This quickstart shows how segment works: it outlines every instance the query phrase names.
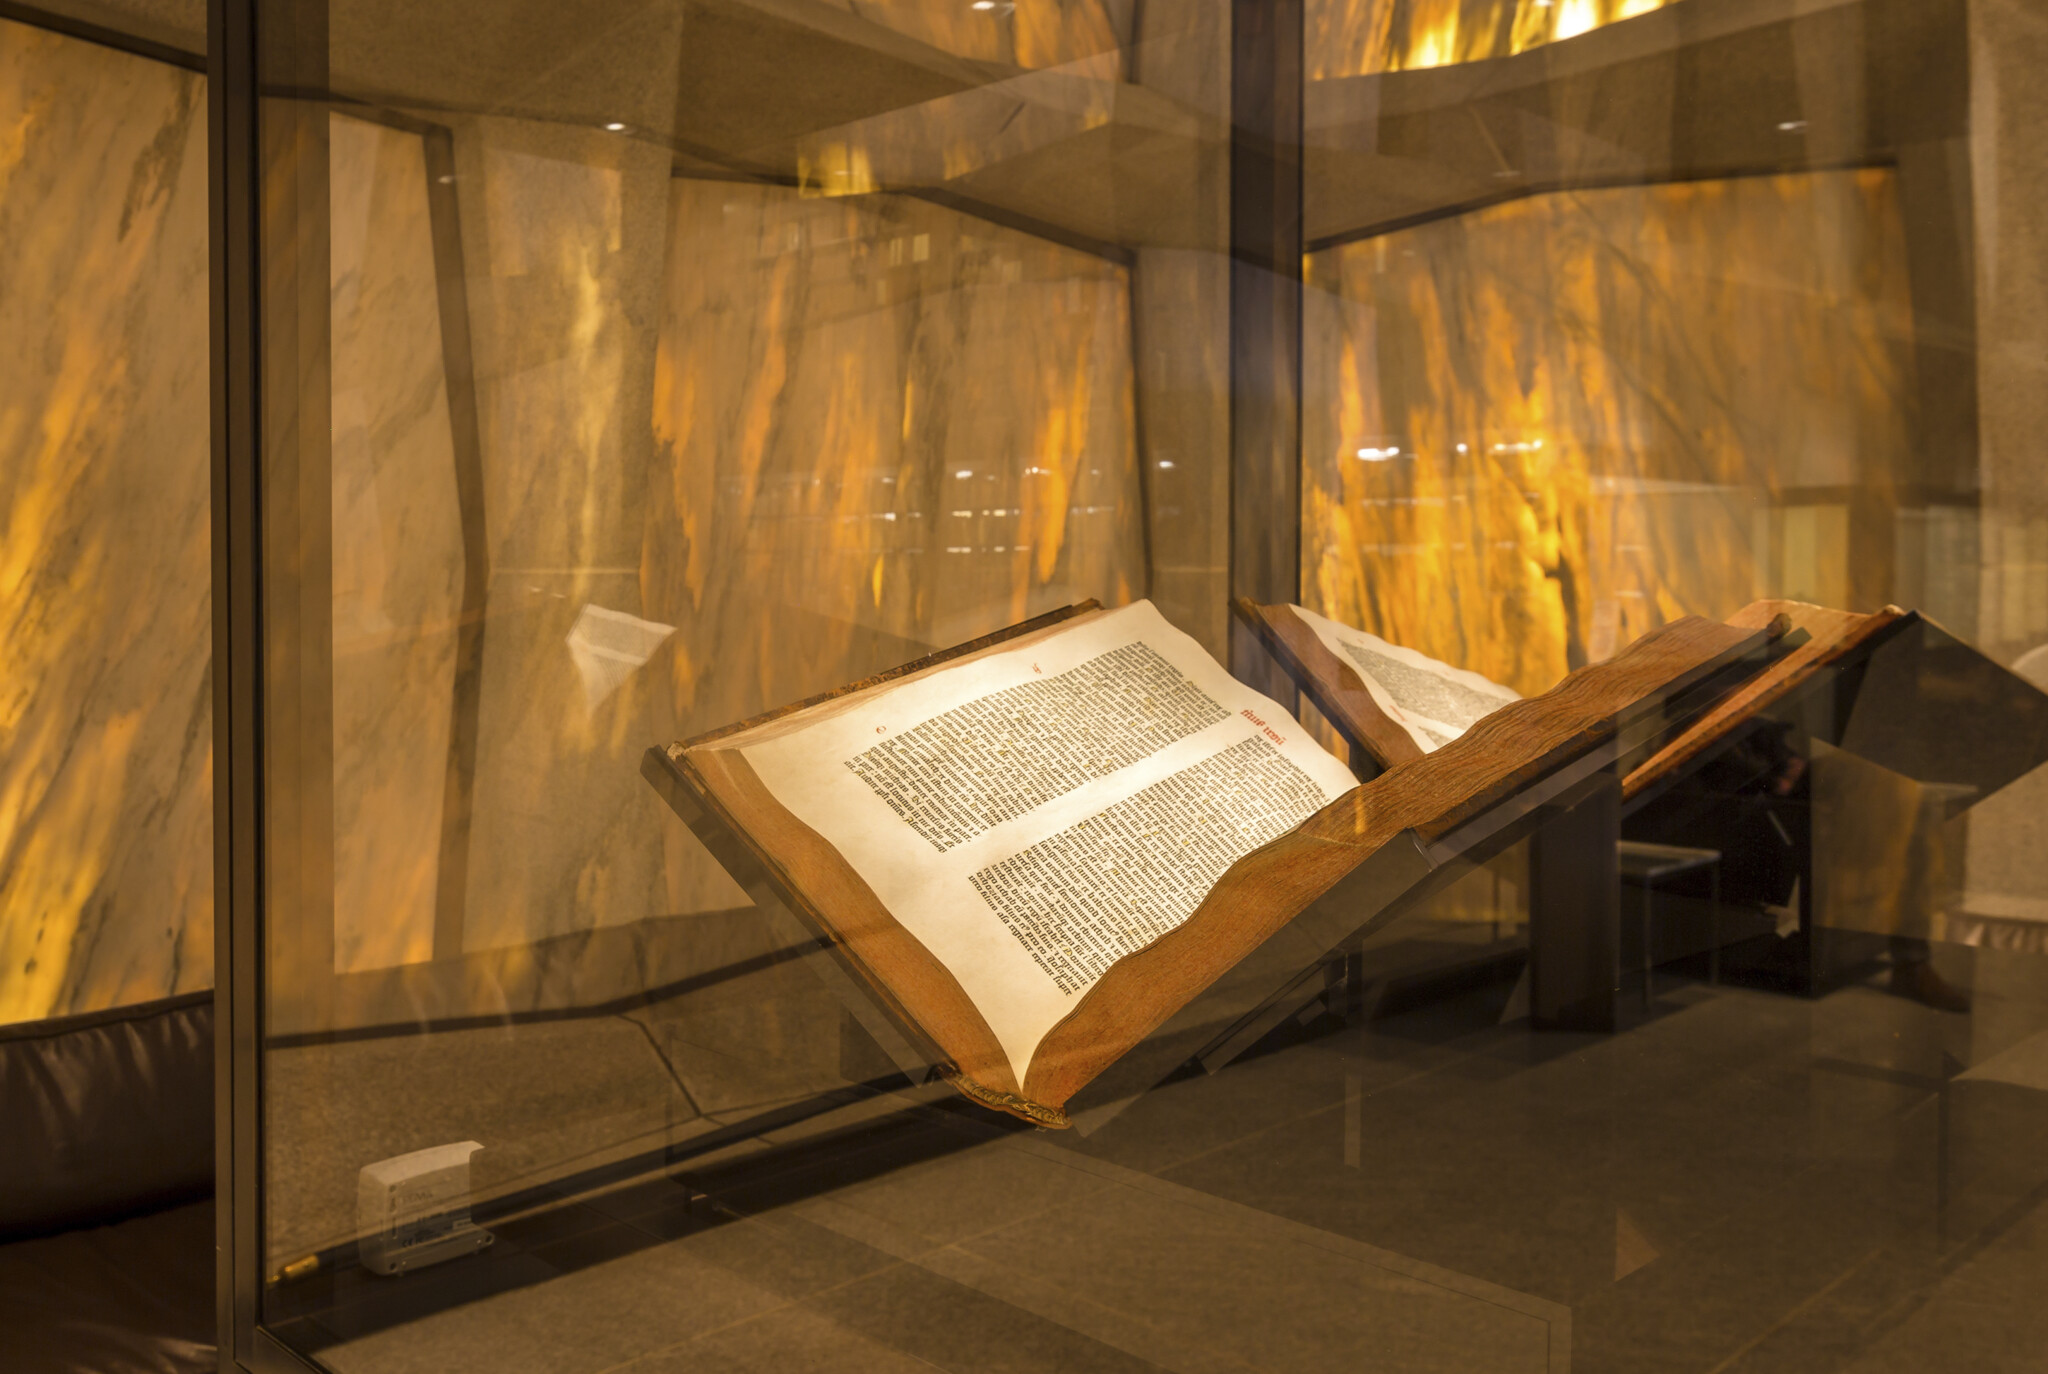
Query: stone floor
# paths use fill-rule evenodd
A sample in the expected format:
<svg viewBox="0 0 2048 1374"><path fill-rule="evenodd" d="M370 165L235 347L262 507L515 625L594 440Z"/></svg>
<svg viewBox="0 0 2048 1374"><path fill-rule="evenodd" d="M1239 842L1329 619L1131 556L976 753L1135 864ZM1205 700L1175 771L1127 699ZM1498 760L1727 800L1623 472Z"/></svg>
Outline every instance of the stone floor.
<svg viewBox="0 0 2048 1374"><path fill-rule="evenodd" d="M2048 958L1943 948L1937 965L1976 994L1972 1014L1942 1014L1857 983L1815 1001L1666 977L1651 1020L1617 1037L1535 1033L1503 1017L1510 985L1489 984L1362 1026L1312 1021L1220 1072L1155 1089L1089 1134L1019 1130L937 1091L844 1102L684 1158L673 1171L607 1182L498 1223L490 1251L401 1279L377 1279L334 1255L316 1277L272 1290L273 1328L340 1374L738 1370L1281 1370L1725 1372L2038 1371L2048 1360L2048 1152L2048 1049ZM830 1056L783 1045L755 1103L704 1078L718 1035L779 1025L747 1002L792 995L785 973L710 1008L651 1010L631 1038L573 1020L515 1028L530 1084L490 1069L502 1131L525 1096L556 1104L561 1141L581 1093L590 1136L561 1157L581 1160L636 1117L617 1100L644 1094L638 1130L688 1143L830 1076ZM446 1054L430 1079L446 1093L474 1046L414 1044L413 1057ZM390 1104L406 1094L405 1057L386 1053Z"/></svg>

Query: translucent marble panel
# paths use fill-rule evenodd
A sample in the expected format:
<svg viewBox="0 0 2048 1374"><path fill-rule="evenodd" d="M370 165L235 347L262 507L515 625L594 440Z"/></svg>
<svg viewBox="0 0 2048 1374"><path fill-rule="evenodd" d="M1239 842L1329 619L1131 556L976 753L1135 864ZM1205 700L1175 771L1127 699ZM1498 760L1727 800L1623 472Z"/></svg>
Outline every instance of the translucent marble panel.
<svg viewBox="0 0 2048 1374"><path fill-rule="evenodd" d="M1090 595L1112 604L1143 594L1144 568L1133 412L1128 273L1117 264L912 199L810 200L778 187L678 180L673 191L673 236L656 399L657 452L642 577L652 615L681 627L668 671L680 720L698 729L880 669L899 645L945 645Z"/></svg>
<svg viewBox="0 0 2048 1374"><path fill-rule="evenodd" d="M1436 67L1511 55L1661 9L1675 0L1308 0L1305 17L1307 68L1310 79L1338 78L1380 72Z"/></svg>
<svg viewBox="0 0 2048 1374"><path fill-rule="evenodd" d="M633 667L600 693L588 690L592 635L648 617L639 587L638 554L651 445L650 415L669 178L667 150L596 128L466 117L455 124L454 149L480 424L483 507L491 567L476 715L478 744L462 930L463 949L542 952L535 940L677 912L745 906L740 890L710 872L681 894L666 885L658 802L637 775L639 751L665 734L648 668Z"/></svg>
<svg viewBox="0 0 2048 1374"><path fill-rule="evenodd" d="M458 916L463 951L531 959L536 968L497 967L501 989L545 978L561 937L664 915L745 907L746 897L662 812L637 775L638 752L1090 595L1114 604L1145 594L1146 539L1139 488L1128 267L909 197L813 198L780 186L671 178L659 150L596 132L481 119L457 124L453 140L481 432L482 504L490 567L478 698L465 704L453 686L463 555L418 138L347 120L332 125L334 318L335 972L347 974L430 959ZM474 802L465 838L443 822L451 716L475 712ZM437 847L460 842L467 873L458 908L437 887Z"/></svg>
<svg viewBox="0 0 2048 1374"><path fill-rule="evenodd" d="M1653 626L1690 612L1722 617L1757 595L1795 595L1839 605L1885 599L1892 586L1851 554L1873 509L1889 522L1909 444L1912 399L1911 304L1894 174L1877 169L1583 191L1532 197L1312 255L1307 310L1303 547L1305 596L1326 613L1532 693L1547 689L1574 663L1604 657Z"/></svg>
<svg viewBox="0 0 2048 1374"><path fill-rule="evenodd" d="M464 562L422 138L414 133L338 116L330 122L332 377L335 971L345 973L432 957Z"/></svg>
<svg viewBox="0 0 2048 1374"><path fill-rule="evenodd" d="M212 983L205 97L202 78L185 71L0 20L0 309L0 1022L84 1011L206 987Z"/></svg>

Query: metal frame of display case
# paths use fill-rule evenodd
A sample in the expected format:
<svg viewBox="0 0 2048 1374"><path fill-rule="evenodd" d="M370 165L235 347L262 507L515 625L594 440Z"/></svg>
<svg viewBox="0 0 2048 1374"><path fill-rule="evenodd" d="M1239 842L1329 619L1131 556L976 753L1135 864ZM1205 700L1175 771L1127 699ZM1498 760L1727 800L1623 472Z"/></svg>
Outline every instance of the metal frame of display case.
<svg viewBox="0 0 2048 1374"><path fill-rule="evenodd" d="M259 475L258 337L260 162L258 155L254 0L208 0L208 101L211 400L211 567L213 634L216 1045L216 1314L221 1369L302 1368L281 1346L257 1340L261 1228L258 1028L261 1016L261 803L262 583Z"/></svg>
<svg viewBox="0 0 2048 1374"><path fill-rule="evenodd" d="M1286 604L1300 599L1300 543L1304 180L1302 151L1305 77L1304 0L1232 0L1229 326L1231 507L1229 521L1229 597ZM1294 686L1248 630L1231 619L1229 665L1233 674L1278 700L1295 701Z"/></svg>

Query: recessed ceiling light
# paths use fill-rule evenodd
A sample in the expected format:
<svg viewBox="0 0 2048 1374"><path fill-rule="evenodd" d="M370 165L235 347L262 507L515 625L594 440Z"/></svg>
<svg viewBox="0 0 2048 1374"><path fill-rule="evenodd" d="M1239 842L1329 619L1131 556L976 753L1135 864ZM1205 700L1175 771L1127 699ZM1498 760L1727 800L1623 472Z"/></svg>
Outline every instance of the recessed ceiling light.
<svg viewBox="0 0 2048 1374"><path fill-rule="evenodd" d="M1802 119L1782 121L1775 125L1778 131L1788 133L1799 132L1807 129L1807 121Z"/></svg>
<svg viewBox="0 0 2048 1374"><path fill-rule="evenodd" d="M608 131L613 132L623 132L627 130L629 126L623 122L614 121L606 123L603 127Z"/></svg>

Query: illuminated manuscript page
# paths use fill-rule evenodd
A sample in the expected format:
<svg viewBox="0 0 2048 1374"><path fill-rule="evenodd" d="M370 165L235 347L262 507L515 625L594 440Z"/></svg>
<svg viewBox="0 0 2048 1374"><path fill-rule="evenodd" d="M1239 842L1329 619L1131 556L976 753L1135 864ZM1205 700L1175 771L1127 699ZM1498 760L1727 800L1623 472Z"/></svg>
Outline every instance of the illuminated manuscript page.
<svg viewBox="0 0 2048 1374"><path fill-rule="evenodd" d="M1286 832L1357 783L1347 769L1313 742L1287 711L1230 677L1200 646L1142 601L1030 644L915 679L853 707L744 748L743 755L776 799L835 846L900 922L950 970L988 1021L1021 1083L1038 1044L1110 964L1181 924L1233 860Z"/></svg>
<svg viewBox="0 0 2048 1374"><path fill-rule="evenodd" d="M1454 667L1420 653L1334 621L1296 605L1292 609L1334 655L1354 668L1377 706L1407 731L1424 754L1431 752L1464 733L1476 720L1520 698L1519 694L1476 673Z"/></svg>

